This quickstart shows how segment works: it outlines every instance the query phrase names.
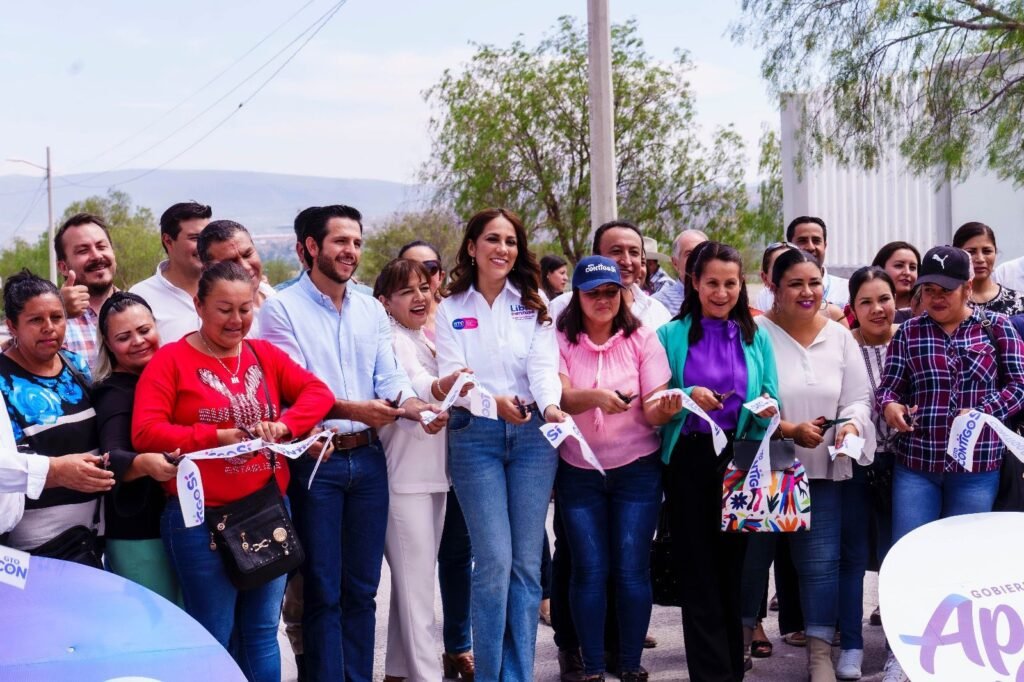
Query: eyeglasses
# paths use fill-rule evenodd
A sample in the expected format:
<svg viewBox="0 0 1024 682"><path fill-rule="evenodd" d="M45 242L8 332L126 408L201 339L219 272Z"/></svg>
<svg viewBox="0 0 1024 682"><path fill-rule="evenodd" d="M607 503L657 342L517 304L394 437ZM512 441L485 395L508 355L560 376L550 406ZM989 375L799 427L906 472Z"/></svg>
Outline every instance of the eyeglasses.
<svg viewBox="0 0 1024 682"><path fill-rule="evenodd" d="M432 276L436 275L443 270L442 265L439 260L426 260L420 262L427 270L429 275Z"/></svg>

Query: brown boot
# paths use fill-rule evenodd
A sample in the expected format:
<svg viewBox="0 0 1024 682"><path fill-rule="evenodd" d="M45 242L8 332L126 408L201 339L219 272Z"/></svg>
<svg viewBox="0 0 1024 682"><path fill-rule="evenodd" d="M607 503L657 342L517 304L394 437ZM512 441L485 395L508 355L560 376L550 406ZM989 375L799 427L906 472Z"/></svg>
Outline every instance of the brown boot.
<svg viewBox="0 0 1024 682"><path fill-rule="evenodd" d="M831 656L831 642L814 637L807 636L808 670L810 682L837 682Z"/></svg>
<svg viewBox="0 0 1024 682"><path fill-rule="evenodd" d="M469 651L461 653L453 654L445 652L442 657L443 673L444 678L455 679L460 679L466 682L473 682L475 675L475 668L474 659L472 651Z"/></svg>

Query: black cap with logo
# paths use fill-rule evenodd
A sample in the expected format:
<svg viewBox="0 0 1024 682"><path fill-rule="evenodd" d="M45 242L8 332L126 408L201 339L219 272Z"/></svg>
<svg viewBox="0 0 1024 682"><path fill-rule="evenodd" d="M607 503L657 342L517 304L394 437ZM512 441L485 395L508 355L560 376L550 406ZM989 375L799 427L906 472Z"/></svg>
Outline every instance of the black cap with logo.
<svg viewBox="0 0 1024 682"><path fill-rule="evenodd" d="M915 286L932 283L949 290L957 289L971 279L971 267L969 253L959 248L947 245L932 248L925 254L919 268L919 276L916 282Z"/></svg>

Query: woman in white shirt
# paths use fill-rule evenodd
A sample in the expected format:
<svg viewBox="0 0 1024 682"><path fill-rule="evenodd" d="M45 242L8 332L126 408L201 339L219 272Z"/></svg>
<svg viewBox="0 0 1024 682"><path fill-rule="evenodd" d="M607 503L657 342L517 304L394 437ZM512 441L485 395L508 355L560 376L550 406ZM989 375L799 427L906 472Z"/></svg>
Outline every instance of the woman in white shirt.
<svg viewBox="0 0 1024 682"><path fill-rule="evenodd" d="M391 570L391 593L385 680L432 680L438 677L434 638L434 573L444 520L448 481L446 463L446 439L443 432L433 436L426 434L417 422L401 420L380 429L380 438L385 450L388 473L389 497L388 520L385 541L385 557ZM399 258L387 264L376 280L374 295L383 304L391 319L396 357L408 375L417 396L428 402L441 401L457 380L459 370L439 378L435 349L423 331L430 310L431 292L429 272L420 262Z"/></svg>
<svg viewBox="0 0 1024 682"><path fill-rule="evenodd" d="M546 514L559 457L540 432L544 423L565 420L559 405L558 353L554 327L538 290L539 264L527 247L526 232L518 216L504 209L486 209L470 218L456 259L449 296L440 304L436 320L438 367L443 375L465 367L472 370L479 390L474 392L473 411L454 407L448 425L449 471L467 522L475 555L471 605L476 679L532 679L538 612L541 598L540 567Z"/></svg>
<svg viewBox="0 0 1024 682"><path fill-rule="evenodd" d="M799 578L801 600L808 643L808 663L811 682L835 682L835 675L830 656L837 618L842 510L842 482L852 477L853 458L842 454L831 460L828 445L841 446L847 437L858 436L866 440L857 462L869 465L874 451L874 433L867 373L856 341L845 327L818 314L823 294L823 269L814 256L797 248L781 252L773 265L771 279L774 301L769 312L755 320L770 338L778 366L788 370L779 372L779 393L782 422L780 427L783 437L795 439L798 459L803 463L810 481L812 529L787 536ZM745 575L745 590L755 589L759 594L744 594L745 622L757 617L750 607L759 605L774 538L767 534L751 538L747 553L754 553L746 563L746 571L755 570L755 576Z"/></svg>

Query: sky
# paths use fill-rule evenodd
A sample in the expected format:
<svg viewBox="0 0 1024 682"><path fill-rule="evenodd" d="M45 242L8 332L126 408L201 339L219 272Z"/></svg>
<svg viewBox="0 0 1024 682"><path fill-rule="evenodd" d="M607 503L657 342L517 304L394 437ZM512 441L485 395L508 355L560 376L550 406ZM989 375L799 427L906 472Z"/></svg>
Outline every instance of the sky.
<svg viewBox="0 0 1024 682"><path fill-rule="evenodd" d="M47 144L52 147L56 175L129 168L222 169L415 182L418 170L429 154L428 120L431 112L421 96L447 68L457 69L471 57L474 43L506 46L519 36L530 46L552 29L559 15L586 18L586 0L350 0L278 75L219 128L213 130L269 76L281 58L230 93L276 53L290 54L300 43L286 47L334 5L336 0L257 0L149 2L102 0L86 3L57 0L53 2L8 3L0 21L0 81L4 94L0 115L0 174L37 174L32 168L2 160L16 157L42 164ZM759 74L760 55L751 47L735 45L728 28L740 15L739 0L609 0L613 22L635 17L647 50L655 59L669 60L677 48L688 50L696 67L689 77L696 96L698 120L707 139L715 126L733 123L747 142L751 177L756 171L757 140L764 125L778 128L778 113Z"/></svg>

